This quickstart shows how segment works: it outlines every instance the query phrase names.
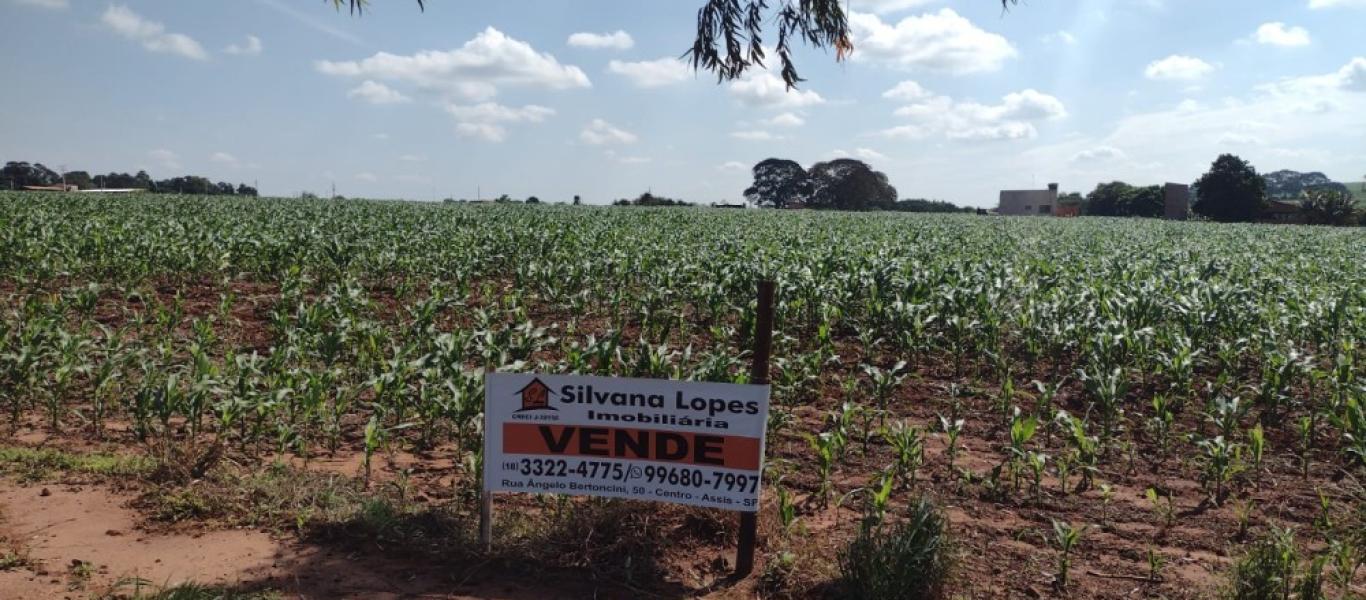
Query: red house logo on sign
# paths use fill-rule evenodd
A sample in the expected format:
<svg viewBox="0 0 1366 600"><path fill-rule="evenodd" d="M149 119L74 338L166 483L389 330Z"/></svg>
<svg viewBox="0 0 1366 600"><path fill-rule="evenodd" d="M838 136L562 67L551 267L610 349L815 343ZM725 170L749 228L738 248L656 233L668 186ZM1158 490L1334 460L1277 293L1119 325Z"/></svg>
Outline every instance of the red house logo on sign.
<svg viewBox="0 0 1366 600"><path fill-rule="evenodd" d="M538 379L534 379L521 389L518 393L521 399L522 408L515 412L547 410L555 411L557 409L550 405L549 398L550 400L551 389L545 384Z"/></svg>

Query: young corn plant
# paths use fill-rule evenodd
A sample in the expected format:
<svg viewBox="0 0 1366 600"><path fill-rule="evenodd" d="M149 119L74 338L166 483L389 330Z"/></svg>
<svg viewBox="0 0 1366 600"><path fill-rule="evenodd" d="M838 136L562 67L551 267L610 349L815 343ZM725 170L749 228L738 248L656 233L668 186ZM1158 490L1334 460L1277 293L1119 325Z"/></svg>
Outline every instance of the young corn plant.
<svg viewBox="0 0 1366 600"><path fill-rule="evenodd" d="M1145 490L1145 496L1149 502L1154 512L1163 524L1165 528L1169 529L1174 525L1175 517L1175 513L1173 499L1171 493L1161 494L1154 488L1150 487Z"/></svg>
<svg viewBox="0 0 1366 600"><path fill-rule="evenodd" d="M1169 451L1172 431L1175 415L1172 399L1167 394L1158 393L1153 396L1151 401L1153 410L1153 414L1148 421L1150 429L1157 441L1160 454L1156 458L1160 460L1166 456ZM1154 469L1158 465L1158 461L1153 461Z"/></svg>
<svg viewBox="0 0 1366 600"><path fill-rule="evenodd" d="M1102 431L1101 440L1106 441L1112 438L1117 429L1122 413L1120 403L1129 390L1130 383L1123 368L1117 367L1109 370L1098 369L1094 375L1083 370L1079 374L1081 379L1087 390L1094 399L1101 416Z"/></svg>
<svg viewBox="0 0 1366 600"><path fill-rule="evenodd" d="M1162 580L1161 573L1162 569L1165 564L1165 557L1155 548L1150 546L1147 550L1146 556L1149 569L1148 580L1151 583L1157 583Z"/></svg>
<svg viewBox="0 0 1366 600"><path fill-rule="evenodd" d="M1027 455L1025 461L1032 474L1031 487L1031 491L1034 498L1036 506L1043 506L1043 478L1045 474L1048 455L1042 452L1030 451Z"/></svg>
<svg viewBox="0 0 1366 600"><path fill-rule="evenodd" d="M815 455L819 482L817 497L819 504L822 508L826 507L834 490L832 477L835 465L841 452L839 448L842 444L833 432L823 432L816 435L807 434L806 438L810 447Z"/></svg>
<svg viewBox="0 0 1366 600"><path fill-rule="evenodd" d="M1087 528L1083 526L1074 526L1069 522L1052 519L1053 536L1052 540L1058 552L1056 564L1057 568L1054 581L1055 585L1060 592L1065 592L1070 582L1070 573L1072 557L1082 539Z"/></svg>
<svg viewBox="0 0 1366 600"><path fill-rule="evenodd" d="M1210 499L1216 505L1221 505L1226 496L1226 488L1243 468L1242 459L1242 445L1229 442L1221 435L1214 438L1201 440L1197 445L1202 453L1200 457L1203 463L1201 482L1203 489L1210 494Z"/></svg>
<svg viewBox="0 0 1366 600"><path fill-rule="evenodd" d="M1266 447L1266 437L1261 423L1257 423L1252 429L1248 431L1248 442L1247 446L1252 460L1252 469L1254 473L1260 473L1264 454Z"/></svg>
<svg viewBox="0 0 1366 600"><path fill-rule="evenodd" d="M964 418L949 419L942 415L938 415L941 431L947 436L947 444L945 452L947 459L947 464L950 474L954 469L954 464L959 450L958 445L958 441L965 424Z"/></svg>
<svg viewBox="0 0 1366 600"><path fill-rule="evenodd" d="M885 418L888 408L888 403L895 389L901 385L907 377L907 373L900 373L906 366L905 361L900 361L890 369L885 370L877 366L864 364L863 370L868 379L871 391L883 416L883 424L885 427Z"/></svg>
<svg viewBox="0 0 1366 600"><path fill-rule="evenodd" d="M907 425L903 422L897 421L888 429L884 429L883 436L892 447L894 459L894 473L897 478L903 481L906 487L915 487L917 474L924 462L924 436L921 430L915 427Z"/></svg>
<svg viewBox="0 0 1366 600"><path fill-rule="evenodd" d="M1059 411L1056 421L1069 438L1072 448L1075 466L1080 469L1081 479L1076 492L1081 492L1091 488L1099 465L1100 442L1098 438L1087 434L1086 425L1082 420L1073 417L1065 411Z"/></svg>
<svg viewBox="0 0 1366 600"><path fill-rule="evenodd" d="M1025 447L1037 432L1038 420L1032 416L1023 416L1017 407L1010 423L1010 432L1009 464L1012 476L1013 487L1018 491L1020 487L1019 476L1028 457Z"/></svg>

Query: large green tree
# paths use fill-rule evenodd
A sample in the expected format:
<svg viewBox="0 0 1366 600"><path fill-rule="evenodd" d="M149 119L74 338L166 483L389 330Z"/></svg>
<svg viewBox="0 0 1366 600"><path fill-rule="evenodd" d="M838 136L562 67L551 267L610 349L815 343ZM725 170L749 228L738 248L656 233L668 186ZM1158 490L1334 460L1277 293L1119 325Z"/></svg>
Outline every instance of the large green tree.
<svg viewBox="0 0 1366 600"><path fill-rule="evenodd" d="M891 185L885 174L874 170L862 161L844 158L814 164L808 172L812 182L812 193L809 205L814 208L859 211L891 208L897 202L897 190Z"/></svg>
<svg viewBox="0 0 1366 600"><path fill-rule="evenodd" d="M1098 184L1096 188L1086 196L1086 214L1094 216L1122 216L1122 207L1126 196L1132 192L1133 187L1123 182L1116 181L1108 183Z"/></svg>
<svg viewBox="0 0 1366 600"><path fill-rule="evenodd" d="M792 42L803 43L817 49L834 48L836 60L842 60L855 50L845 9L846 0L706 0L697 12L696 37L692 46L684 55L695 69L710 71L721 81L737 79L753 68L766 66L765 38L770 39L771 28L776 28L776 44L772 47L779 59L782 77L789 88L804 80L798 75L792 55ZM337 9L349 6L351 14L362 14L371 0L323 0L332 2ZM1003 11L1020 0L1000 0ZM416 0L419 9L425 10L425 0Z"/></svg>
<svg viewBox="0 0 1366 600"><path fill-rule="evenodd" d="M1327 188L1316 188L1307 191L1301 206L1307 221L1312 224L1335 225L1340 226L1353 224L1358 220L1355 200L1351 193L1339 190Z"/></svg>
<svg viewBox="0 0 1366 600"><path fill-rule="evenodd" d="M770 158L756 164L752 171L755 182L743 192L746 199L760 207L785 208L789 203L808 200L811 192L811 182L806 170L797 162L785 159Z"/></svg>
<svg viewBox="0 0 1366 600"><path fill-rule="evenodd" d="M1211 166L1210 170L1196 181L1194 186L1197 197L1193 210L1198 214L1219 222L1243 222L1256 220L1266 208L1266 183L1253 166L1235 155L1226 154L1218 157Z"/></svg>

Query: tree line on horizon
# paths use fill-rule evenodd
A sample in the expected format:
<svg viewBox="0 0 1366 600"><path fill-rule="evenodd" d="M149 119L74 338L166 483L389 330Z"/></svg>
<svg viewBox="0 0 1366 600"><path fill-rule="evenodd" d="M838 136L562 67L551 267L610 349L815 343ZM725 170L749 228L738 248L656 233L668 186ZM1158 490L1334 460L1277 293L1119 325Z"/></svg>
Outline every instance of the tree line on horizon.
<svg viewBox="0 0 1366 600"><path fill-rule="evenodd" d="M143 169L134 174L113 172L91 176L87 171L76 170L59 173L40 163L21 161L8 161L0 171L0 189L21 190L27 186L48 187L65 184L82 190L97 189L139 189L154 193L177 193L199 195L231 195L256 197L258 193L255 187L241 183L235 186L227 182L214 182L204 176L186 175L156 181Z"/></svg>
<svg viewBox="0 0 1366 600"><path fill-rule="evenodd" d="M1192 212L1205 219L1221 222L1251 222L1267 220L1273 201L1266 179L1247 161L1235 155L1225 154L1218 157L1207 172L1191 185ZM1080 205L1080 215L1095 216L1161 218L1164 214L1164 197L1162 186L1133 186L1121 181L1098 184L1089 194L1069 193L1059 196L1059 205ZM1344 184L1330 182L1325 184L1304 187L1298 199L1298 211L1309 224L1336 225L1342 226L1358 224L1361 216L1354 197Z"/></svg>
<svg viewBox="0 0 1366 600"><path fill-rule="evenodd" d="M884 173L875 170L866 163L857 159L843 158L814 163L809 170L790 159L770 158L759 162L751 169L755 182L742 193L748 201L761 208L800 208L854 211L878 210L912 212L971 212L976 209L957 206L945 201L919 199L899 200L897 191Z"/></svg>

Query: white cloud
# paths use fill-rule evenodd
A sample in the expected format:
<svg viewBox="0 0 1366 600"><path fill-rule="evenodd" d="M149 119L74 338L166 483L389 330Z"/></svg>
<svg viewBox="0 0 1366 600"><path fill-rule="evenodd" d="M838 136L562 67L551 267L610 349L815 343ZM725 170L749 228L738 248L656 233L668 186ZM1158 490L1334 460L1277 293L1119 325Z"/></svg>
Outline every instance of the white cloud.
<svg viewBox="0 0 1366 600"><path fill-rule="evenodd" d="M717 166L717 170L724 171L747 171L751 168L744 163L737 161L729 161Z"/></svg>
<svg viewBox="0 0 1366 600"><path fill-rule="evenodd" d="M1056 32L1048 34L1042 37L1042 41L1046 43L1060 42L1067 45L1075 45L1077 42L1076 36L1065 30L1060 30Z"/></svg>
<svg viewBox="0 0 1366 600"><path fill-rule="evenodd" d="M1366 58L1358 57L1352 60L1349 64L1343 67L1338 71L1337 76L1340 81L1340 87L1348 91L1366 92Z"/></svg>
<svg viewBox="0 0 1366 600"><path fill-rule="evenodd" d="M347 91L347 97L364 101L373 104L379 105L405 103L409 102L411 99L403 94L383 84L370 80L366 80L357 87Z"/></svg>
<svg viewBox="0 0 1366 600"><path fill-rule="evenodd" d="M580 32L572 34L568 39L568 45L583 48L624 50L634 47L634 40L627 32L619 30L609 34L601 34Z"/></svg>
<svg viewBox="0 0 1366 600"><path fill-rule="evenodd" d="M1077 153L1103 146L1125 149L1126 157L1094 170L1078 168L1078 188L1094 184L1093 176L1142 183L1167 181L1188 182L1198 177L1218 154L1233 150L1265 172L1284 168L1353 173L1364 157L1353 153L1365 133L1360 115L1366 112L1366 86L1352 88L1366 77L1366 58L1358 58L1326 74L1296 77L1254 87L1252 93L1202 102L1184 102L1156 110L1126 114L1108 131L1097 136L1081 135L1020 152L1018 166L1064 164Z"/></svg>
<svg viewBox="0 0 1366 600"><path fill-rule="evenodd" d="M687 64L676 58L665 57L656 60L632 62L613 60L609 62L608 69L612 73L624 76L638 87L647 88L660 87L685 82L693 78L692 70Z"/></svg>
<svg viewBox="0 0 1366 600"><path fill-rule="evenodd" d="M866 160L888 160L888 157L881 153L869 148L856 148L855 155Z"/></svg>
<svg viewBox="0 0 1366 600"><path fill-rule="evenodd" d="M372 134L372 137L377 140L385 141L390 139L390 135L386 133L381 132Z"/></svg>
<svg viewBox="0 0 1366 600"><path fill-rule="evenodd" d="M887 156L875 150L868 148L858 147L852 153L839 149L832 151L831 156L838 158L842 158L855 157L862 160L869 161L883 161L888 160Z"/></svg>
<svg viewBox="0 0 1366 600"><path fill-rule="evenodd" d="M893 114L910 120L912 124L893 127L880 132L885 137L919 139L941 134L949 140L1006 140L1032 138L1038 134L1034 123L1067 117L1065 106L1058 98L1031 89L1005 95L999 104L987 105L969 101L961 102L946 96L934 96L926 93L917 101L897 109Z"/></svg>
<svg viewBox="0 0 1366 600"><path fill-rule="evenodd" d="M1366 92L1366 57L1356 57L1334 73L1286 79L1277 83L1259 86L1259 90L1281 97L1286 97L1303 101L1314 100L1313 104L1301 105L1301 109L1312 109L1305 112L1320 112L1323 107L1332 108L1333 99L1326 97L1332 91Z"/></svg>
<svg viewBox="0 0 1366 600"><path fill-rule="evenodd" d="M783 139L783 136L777 136L767 131L761 130L742 130L735 131L730 134L733 138L745 141L773 141Z"/></svg>
<svg viewBox="0 0 1366 600"><path fill-rule="evenodd" d="M425 155L409 154L405 154L398 157L399 160L405 162L424 162L428 160Z"/></svg>
<svg viewBox="0 0 1366 600"><path fill-rule="evenodd" d="M461 105L448 102L443 109L457 121L456 132L463 137L474 137L493 142L505 141L507 135L505 124L514 123L539 123L556 113L553 109L536 105L528 105L518 108L506 106L490 102L473 105Z"/></svg>
<svg viewBox="0 0 1366 600"><path fill-rule="evenodd" d="M224 49L225 54L238 55L253 56L262 54L263 46L261 41L257 36L248 34L245 43L241 45L235 43L228 46Z"/></svg>
<svg viewBox="0 0 1366 600"><path fill-rule="evenodd" d="M1302 27L1296 26L1287 27L1283 22L1268 22L1260 26L1252 36L1258 44L1286 47L1295 47L1309 45L1311 41L1308 31Z"/></svg>
<svg viewBox="0 0 1366 600"><path fill-rule="evenodd" d="M48 9L65 9L69 7L69 0L14 0L18 4Z"/></svg>
<svg viewBox="0 0 1366 600"><path fill-rule="evenodd" d="M501 86L519 86L558 90L591 87L591 83L582 70L575 66L561 64L553 55L538 52L528 43L512 38L491 26L459 48L447 51L423 51L410 55L398 55L381 52L360 61L317 61L315 65L318 71L329 75L408 83L419 88L462 97L468 100L486 100L496 96Z"/></svg>
<svg viewBox="0 0 1366 600"><path fill-rule="evenodd" d="M766 124L777 127L798 127L805 124L805 120L800 116L791 112L785 112L765 121Z"/></svg>
<svg viewBox="0 0 1366 600"><path fill-rule="evenodd" d="M915 81L907 80L899 83L895 86L882 94L882 98L904 101L915 101L930 97L932 95L928 91Z"/></svg>
<svg viewBox="0 0 1366 600"><path fill-rule="evenodd" d="M1112 146L1103 145L1093 148L1080 151L1072 156L1071 162L1084 164L1105 162L1125 159L1128 156L1121 150Z"/></svg>
<svg viewBox="0 0 1366 600"><path fill-rule="evenodd" d="M239 165L239 160L232 154L225 152L215 152L210 157L210 161L217 163L235 167Z"/></svg>
<svg viewBox="0 0 1366 600"><path fill-rule="evenodd" d="M1214 70L1214 66L1198 58L1181 55L1173 55L1150 63L1146 68L1144 74L1149 80L1193 80L1200 79Z"/></svg>
<svg viewBox="0 0 1366 600"><path fill-rule="evenodd" d="M636 142L638 138L634 133L618 128L603 119L597 118L586 124L580 133L580 139L585 143L592 145L621 144L630 144Z"/></svg>
<svg viewBox="0 0 1366 600"><path fill-rule="evenodd" d="M1265 141L1254 135L1244 133L1230 132L1226 132L1217 139L1216 144L1221 146L1232 145L1263 145Z"/></svg>
<svg viewBox="0 0 1366 600"><path fill-rule="evenodd" d="M1309 0L1309 8L1314 9L1337 8L1366 8L1366 0Z"/></svg>
<svg viewBox="0 0 1366 600"><path fill-rule="evenodd" d="M208 55L201 45L191 37L178 33L167 33L161 23L147 20L123 5L114 5L110 4L102 16L101 21L105 27L130 40L138 42L148 51L174 54L194 60L206 60Z"/></svg>
<svg viewBox="0 0 1366 600"><path fill-rule="evenodd" d="M371 183L377 182L378 178L375 174L368 172L359 172L354 175L354 178L359 181Z"/></svg>
<svg viewBox="0 0 1366 600"><path fill-rule="evenodd" d="M749 71L738 80L731 82L728 89L730 94L746 105L754 107L777 108L800 108L824 103L825 99L814 91L806 89L789 89L774 69L777 61L769 61L768 69L756 68Z"/></svg>
<svg viewBox="0 0 1366 600"><path fill-rule="evenodd" d="M177 170L181 168L178 155L174 152L170 150L162 148L163 149L155 149L149 152L148 156L166 169Z"/></svg>
<svg viewBox="0 0 1366 600"><path fill-rule="evenodd" d="M880 14L888 14L904 11L933 3L938 0L849 0L846 10L853 11L865 11Z"/></svg>
<svg viewBox="0 0 1366 600"><path fill-rule="evenodd" d="M907 17L893 25L885 23L876 15L852 12L849 17L850 28L853 33L855 50L853 60L868 59L907 69L922 69L959 74L999 70L1006 60L1013 58L1019 54L1005 37L981 29L951 9L943 8L939 12Z"/></svg>

